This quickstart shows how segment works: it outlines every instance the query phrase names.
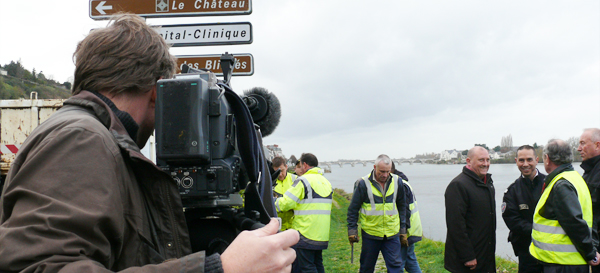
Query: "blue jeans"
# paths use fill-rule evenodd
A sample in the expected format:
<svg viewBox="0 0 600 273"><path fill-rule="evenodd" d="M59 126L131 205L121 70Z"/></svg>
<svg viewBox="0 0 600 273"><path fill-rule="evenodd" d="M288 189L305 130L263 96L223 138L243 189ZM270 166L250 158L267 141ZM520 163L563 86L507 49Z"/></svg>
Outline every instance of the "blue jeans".
<svg viewBox="0 0 600 273"><path fill-rule="evenodd" d="M402 247L401 250L402 264L401 268L406 271L410 273L421 273L421 270L417 260L414 252L415 244L411 244L407 247Z"/></svg>
<svg viewBox="0 0 600 273"><path fill-rule="evenodd" d="M324 270L322 254L322 250L314 250L294 248L296 252L296 259L292 265L292 273L303 273L307 272L314 273L324 273Z"/></svg>
<svg viewBox="0 0 600 273"><path fill-rule="evenodd" d="M366 239L363 232L363 239L360 258L360 273L369 273L374 272L375 266L380 250L385 261L388 273L400 273L402 261L400 256L401 244L398 236L394 236L390 238L385 238L381 240Z"/></svg>

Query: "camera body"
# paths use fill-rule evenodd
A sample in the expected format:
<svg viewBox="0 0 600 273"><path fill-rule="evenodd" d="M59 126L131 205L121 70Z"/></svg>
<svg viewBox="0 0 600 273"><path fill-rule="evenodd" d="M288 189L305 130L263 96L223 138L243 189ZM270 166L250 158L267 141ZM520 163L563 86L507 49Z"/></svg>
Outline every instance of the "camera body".
<svg viewBox="0 0 600 273"><path fill-rule="evenodd" d="M246 183L240 183L240 172L242 168L241 158L236 152L236 131L235 118L221 88L215 75L207 71L199 71L189 74L178 74L172 79L159 80L157 86L156 125L156 141L157 165L172 176L178 185L184 208L207 208L223 206L242 206L243 202L238 193Z"/></svg>
<svg viewBox="0 0 600 273"><path fill-rule="evenodd" d="M227 52L221 56L221 62L224 73L224 80L218 80L214 73L190 68L184 65L181 73L170 79L159 80L157 84L157 96L155 114L156 136L156 163L177 182L189 232L191 245L194 252L205 250L207 255L217 252L221 254L242 230L250 230L259 228L270 222L272 216L276 215L272 197L271 184L268 165L262 150L262 136L260 128L264 128L265 135L270 134L278 124L281 112L277 98L263 88L254 88L241 97L230 88L229 83L235 58ZM245 188L244 200L239 193Z"/></svg>

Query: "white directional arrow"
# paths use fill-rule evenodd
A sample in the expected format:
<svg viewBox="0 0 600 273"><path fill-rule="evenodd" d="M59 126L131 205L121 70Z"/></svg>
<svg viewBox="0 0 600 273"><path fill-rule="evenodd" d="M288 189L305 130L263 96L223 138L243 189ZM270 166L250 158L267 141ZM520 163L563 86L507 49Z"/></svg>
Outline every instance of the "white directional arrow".
<svg viewBox="0 0 600 273"><path fill-rule="evenodd" d="M110 10L112 9L112 5L109 5L105 6L103 5L107 2L105 1L101 1L96 8L96 9L100 14L105 15L106 15L105 9L106 10Z"/></svg>

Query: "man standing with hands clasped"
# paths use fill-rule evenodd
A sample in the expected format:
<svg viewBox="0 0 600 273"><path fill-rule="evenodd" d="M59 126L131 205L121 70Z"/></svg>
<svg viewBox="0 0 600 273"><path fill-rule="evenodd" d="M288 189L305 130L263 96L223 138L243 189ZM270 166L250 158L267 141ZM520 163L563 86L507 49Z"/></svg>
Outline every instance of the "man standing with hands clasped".
<svg viewBox="0 0 600 273"><path fill-rule="evenodd" d="M363 228L361 233L363 240L360 258L360 272L373 272L380 250L385 261L388 272L402 272L401 266L402 262L400 254L402 240L402 245L408 246L406 231L406 211L405 194L401 179L395 174L390 174L392 163L391 159L386 155L379 155L375 161L374 170L370 173L356 181L353 197L348 208L347 220L349 240L351 244L359 241L358 232L358 220Z"/></svg>
<svg viewBox="0 0 600 273"><path fill-rule="evenodd" d="M459 175L450 182L445 193L446 219L447 231L444 262L444 268L451 272L496 272L495 259L495 245L496 241L495 234L496 226L495 203L495 191L489 170L490 160L488 151L484 147L476 146L468 151L466 160L467 164Z"/></svg>

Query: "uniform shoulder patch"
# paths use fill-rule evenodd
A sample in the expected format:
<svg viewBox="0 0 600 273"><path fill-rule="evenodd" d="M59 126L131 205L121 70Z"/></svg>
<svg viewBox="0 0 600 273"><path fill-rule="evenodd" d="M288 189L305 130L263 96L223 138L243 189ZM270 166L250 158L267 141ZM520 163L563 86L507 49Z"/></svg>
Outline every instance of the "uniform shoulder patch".
<svg viewBox="0 0 600 273"><path fill-rule="evenodd" d="M506 202L503 202L501 205L501 209L502 213L504 213L506 208Z"/></svg>

